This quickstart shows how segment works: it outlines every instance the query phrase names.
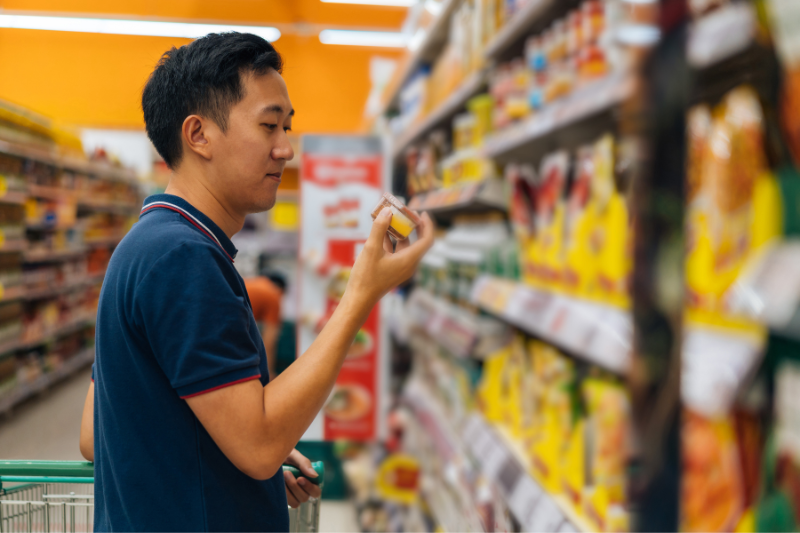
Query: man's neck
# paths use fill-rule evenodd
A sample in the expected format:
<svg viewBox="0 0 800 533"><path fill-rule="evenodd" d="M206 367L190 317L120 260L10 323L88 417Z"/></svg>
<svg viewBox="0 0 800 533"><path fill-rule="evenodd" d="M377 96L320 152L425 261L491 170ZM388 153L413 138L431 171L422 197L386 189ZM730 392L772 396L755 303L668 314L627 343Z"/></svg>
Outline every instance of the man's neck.
<svg viewBox="0 0 800 533"><path fill-rule="evenodd" d="M238 215L226 205L220 196L215 194L207 185L204 180L184 176L185 172L183 168L173 174L164 193L180 197L207 216L230 238L242 229L244 222L244 215Z"/></svg>

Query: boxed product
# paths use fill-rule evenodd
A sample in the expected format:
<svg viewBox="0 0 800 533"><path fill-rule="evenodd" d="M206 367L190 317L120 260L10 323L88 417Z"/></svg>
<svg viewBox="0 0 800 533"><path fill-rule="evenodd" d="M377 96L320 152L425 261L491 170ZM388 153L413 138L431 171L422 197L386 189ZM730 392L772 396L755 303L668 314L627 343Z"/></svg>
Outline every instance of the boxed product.
<svg viewBox="0 0 800 533"><path fill-rule="evenodd" d="M742 325L727 315L725 308L725 294L742 272L743 267L782 232L782 210L780 190L776 178L769 172L764 149L764 120L760 104L754 91L747 87L740 87L730 92L712 113L704 105L691 110L688 122L689 136L688 192L686 281L688 293L688 317L691 321L723 325Z"/></svg>

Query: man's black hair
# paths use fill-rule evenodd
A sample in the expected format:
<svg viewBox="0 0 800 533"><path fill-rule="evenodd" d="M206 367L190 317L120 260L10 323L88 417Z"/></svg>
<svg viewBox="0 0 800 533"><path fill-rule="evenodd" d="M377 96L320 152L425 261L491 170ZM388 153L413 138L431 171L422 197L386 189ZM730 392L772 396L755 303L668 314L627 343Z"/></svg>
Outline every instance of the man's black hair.
<svg viewBox="0 0 800 533"><path fill-rule="evenodd" d="M207 35L179 48L174 47L162 56L147 83L142 94L142 106L147 133L151 141L168 166L174 169L180 163L182 155L181 128L187 116L195 114L212 119L225 133L231 106L239 102L245 96L242 81L242 74L253 73L260 76L272 69L280 73L282 69L282 58L272 45L261 37L246 33L229 32Z"/></svg>
<svg viewBox="0 0 800 533"><path fill-rule="evenodd" d="M275 270L269 269L263 269L260 274L264 277L268 279L277 287L283 292L285 292L287 285L287 281L285 276L281 273Z"/></svg>

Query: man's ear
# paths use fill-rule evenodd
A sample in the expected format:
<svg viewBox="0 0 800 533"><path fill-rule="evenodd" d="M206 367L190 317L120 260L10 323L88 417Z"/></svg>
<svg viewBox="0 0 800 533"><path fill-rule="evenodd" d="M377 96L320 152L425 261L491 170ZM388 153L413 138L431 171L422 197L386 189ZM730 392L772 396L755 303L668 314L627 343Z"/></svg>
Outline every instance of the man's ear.
<svg viewBox="0 0 800 533"><path fill-rule="evenodd" d="M189 115L184 121L182 125L182 138L188 149L207 160L211 160L211 153L210 138L214 135L208 130L212 123L207 119L197 115Z"/></svg>

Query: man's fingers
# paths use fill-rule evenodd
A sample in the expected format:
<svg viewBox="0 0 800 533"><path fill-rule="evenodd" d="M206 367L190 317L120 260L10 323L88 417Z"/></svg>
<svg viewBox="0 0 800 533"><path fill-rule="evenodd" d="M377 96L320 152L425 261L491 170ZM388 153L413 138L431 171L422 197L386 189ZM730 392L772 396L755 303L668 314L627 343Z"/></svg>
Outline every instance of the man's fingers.
<svg viewBox="0 0 800 533"><path fill-rule="evenodd" d="M309 459L300 453L297 449L293 449L287 458L287 462L298 468L304 477L311 478L316 478L318 475Z"/></svg>
<svg viewBox="0 0 800 533"><path fill-rule="evenodd" d="M384 250L388 253L394 253L394 246L392 242L392 240L388 233L386 233L384 238L383 245Z"/></svg>
<svg viewBox="0 0 800 533"><path fill-rule="evenodd" d="M321 487L312 483L303 477L303 478L298 479L298 483L307 494L312 498L317 498L321 497Z"/></svg>
<svg viewBox="0 0 800 533"><path fill-rule="evenodd" d="M376 250L383 246L384 238L391 222L392 212L390 207L385 207L376 218L373 223L370 234L367 240L367 244L372 244Z"/></svg>
<svg viewBox="0 0 800 533"><path fill-rule="evenodd" d="M294 497L297 502L302 503L308 500L309 496L298 483L297 479L289 472L287 470L284 474L285 483L287 491L287 498L290 493Z"/></svg>
<svg viewBox="0 0 800 533"><path fill-rule="evenodd" d="M401 240L396 242L395 251L395 252L399 252L409 247L411 243L410 239L406 238L407 239Z"/></svg>
<svg viewBox="0 0 800 533"><path fill-rule="evenodd" d="M413 244L408 244L402 249L403 253L398 255L403 256L404 260L408 260L416 263L433 244L434 240L436 226L426 211L421 216L422 224L419 225L417 229L419 237Z"/></svg>
<svg viewBox="0 0 800 533"><path fill-rule="evenodd" d="M299 508L300 504L287 488L286 492L287 498L287 502L290 507L294 509Z"/></svg>

